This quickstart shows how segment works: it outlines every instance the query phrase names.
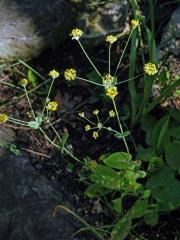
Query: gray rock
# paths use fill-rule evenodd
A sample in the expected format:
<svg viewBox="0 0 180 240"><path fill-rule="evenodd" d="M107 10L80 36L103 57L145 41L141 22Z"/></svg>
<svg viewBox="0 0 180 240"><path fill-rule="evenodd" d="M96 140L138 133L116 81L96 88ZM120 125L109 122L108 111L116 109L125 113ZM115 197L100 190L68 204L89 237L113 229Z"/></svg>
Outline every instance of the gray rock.
<svg viewBox="0 0 180 240"><path fill-rule="evenodd" d="M72 216L60 210L55 218L52 217L53 210L57 205L61 204L72 209L71 205L64 195L58 191L45 179L39 176L31 165L28 159L21 157L17 157L10 155L0 156L0 233L0 239L4 240L70 240L76 238L71 238L72 233L77 229L77 221L72 218Z"/></svg>
<svg viewBox="0 0 180 240"><path fill-rule="evenodd" d="M125 29L125 23L127 19L129 6L129 0L121 0L105 1L104 0L105 4L99 4L99 1L84 1L88 3L77 19L78 25L83 29L84 33L82 37L84 41L88 44L93 46L101 42L102 41L104 41L105 35L110 34L117 34L122 33Z"/></svg>
<svg viewBox="0 0 180 240"><path fill-rule="evenodd" d="M177 56L180 54L180 7L178 7L173 13L171 17L169 22L165 28L165 30L162 36L161 42L160 45L160 49L165 50Z"/></svg>
<svg viewBox="0 0 180 240"><path fill-rule="evenodd" d="M69 3L65 0L1 0L0 3L0 60L2 62L8 62L13 61L18 59L16 58L24 59L30 59L39 55L39 53L43 50L48 47L53 46L61 42L70 30L73 17Z"/></svg>

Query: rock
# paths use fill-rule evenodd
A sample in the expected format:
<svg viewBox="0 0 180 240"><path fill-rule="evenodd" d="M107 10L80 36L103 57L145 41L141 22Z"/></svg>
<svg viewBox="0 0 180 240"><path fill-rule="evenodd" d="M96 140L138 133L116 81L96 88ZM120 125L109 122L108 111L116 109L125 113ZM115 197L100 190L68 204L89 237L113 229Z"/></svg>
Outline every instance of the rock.
<svg viewBox="0 0 180 240"><path fill-rule="evenodd" d="M71 24L73 17L69 3L65 0L7 0L0 1L0 62L8 62L12 61L17 60L17 58L24 60L25 59L30 59L39 55L44 49L55 45L60 43L67 35L71 28Z"/></svg>
<svg viewBox="0 0 180 240"><path fill-rule="evenodd" d="M129 2L130 1L126 0L102 1L101 5L99 1L89 1L85 0L84 6L85 4L85 6L83 10L78 12L80 12L79 17L77 17L77 25L81 28L83 29L84 33L82 39L83 37L83 43L87 43L89 45L94 46L104 40L106 34L118 34L125 30L125 24L128 14Z"/></svg>
<svg viewBox="0 0 180 240"><path fill-rule="evenodd" d="M180 7L178 7L173 13L166 27L161 39L160 48L161 49L165 50L171 53L176 56L178 56L180 53Z"/></svg>
<svg viewBox="0 0 180 240"><path fill-rule="evenodd" d="M55 206L61 204L72 209L72 206L64 194L56 190L48 181L37 174L31 165L29 160L23 157L17 157L5 154L6 155L0 156L0 209L0 239L5 240L10 240L14 239L23 240L77 240L77 238L72 238L71 236L74 231L77 230L77 220L72 219L72 216L62 211L58 212L55 218L52 217L52 213Z"/></svg>

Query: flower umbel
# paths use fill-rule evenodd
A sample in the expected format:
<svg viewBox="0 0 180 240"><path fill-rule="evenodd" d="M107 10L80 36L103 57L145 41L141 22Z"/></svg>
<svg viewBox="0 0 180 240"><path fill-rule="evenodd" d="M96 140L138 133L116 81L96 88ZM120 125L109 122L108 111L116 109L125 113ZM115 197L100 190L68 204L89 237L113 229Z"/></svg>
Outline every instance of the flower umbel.
<svg viewBox="0 0 180 240"><path fill-rule="evenodd" d="M28 80L24 78L19 81L19 85L24 86L22 87L26 87L28 83Z"/></svg>
<svg viewBox="0 0 180 240"><path fill-rule="evenodd" d="M83 118L84 116L85 118L85 113L84 112L80 112L79 115L79 116Z"/></svg>
<svg viewBox="0 0 180 240"><path fill-rule="evenodd" d="M111 118L115 117L115 112L112 110L109 111L109 115Z"/></svg>
<svg viewBox="0 0 180 240"><path fill-rule="evenodd" d="M90 125L86 125L85 127L85 131L89 131L91 129Z"/></svg>
<svg viewBox="0 0 180 240"><path fill-rule="evenodd" d="M97 126L100 130L103 126L102 123L98 122Z"/></svg>
<svg viewBox="0 0 180 240"><path fill-rule="evenodd" d="M114 77L109 74L107 74L103 76L102 81L105 86L106 87L107 87L111 86L114 82Z"/></svg>
<svg viewBox="0 0 180 240"><path fill-rule="evenodd" d="M53 78L58 78L59 76L59 72L55 70L51 70L48 75Z"/></svg>
<svg viewBox="0 0 180 240"><path fill-rule="evenodd" d="M58 103L54 101L50 101L47 105L47 107L46 105L47 110L52 111L56 111L58 107Z"/></svg>
<svg viewBox="0 0 180 240"><path fill-rule="evenodd" d="M111 97L109 98L114 99L117 95L118 94L117 87L113 86L112 86L106 89L106 96Z"/></svg>
<svg viewBox="0 0 180 240"><path fill-rule="evenodd" d="M98 115L99 114L99 110L97 109L93 111L93 113L94 115Z"/></svg>
<svg viewBox="0 0 180 240"><path fill-rule="evenodd" d="M99 135L98 132L94 131L92 137L95 139L97 139Z"/></svg>
<svg viewBox="0 0 180 240"><path fill-rule="evenodd" d="M4 123L8 120L8 116L7 115L3 113L4 114L0 114L0 123Z"/></svg>
<svg viewBox="0 0 180 240"><path fill-rule="evenodd" d="M66 80L70 81L75 80L76 76L76 70L74 69L68 69L64 72L64 76Z"/></svg>
<svg viewBox="0 0 180 240"><path fill-rule="evenodd" d="M134 28L138 26L139 24L139 20L135 19L133 19L132 21L131 19L131 24L132 28Z"/></svg>
<svg viewBox="0 0 180 240"><path fill-rule="evenodd" d="M149 63L148 63L144 65L144 71L149 75L155 75L157 73L157 69L155 64Z"/></svg>
<svg viewBox="0 0 180 240"><path fill-rule="evenodd" d="M78 39L82 36L83 32L83 31L77 28L76 28L72 30L70 34L70 36L71 36L73 40L80 40Z"/></svg>
<svg viewBox="0 0 180 240"><path fill-rule="evenodd" d="M105 41L111 43L109 44L113 44L116 40L117 42L117 37L116 37L112 35L108 35L105 40Z"/></svg>

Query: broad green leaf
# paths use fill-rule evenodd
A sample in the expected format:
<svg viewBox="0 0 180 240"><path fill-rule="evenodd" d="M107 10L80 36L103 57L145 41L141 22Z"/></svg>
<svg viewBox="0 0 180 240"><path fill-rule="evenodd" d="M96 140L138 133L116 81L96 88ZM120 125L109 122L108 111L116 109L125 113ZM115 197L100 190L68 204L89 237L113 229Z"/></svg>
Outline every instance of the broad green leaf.
<svg viewBox="0 0 180 240"><path fill-rule="evenodd" d="M64 133L62 137L61 141L59 145L61 149L62 154L64 151L64 147L68 139L69 135L68 133Z"/></svg>
<svg viewBox="0 0 180 240"><path fill-rule="evenodd" d="M38 129L39 127L39 123L35 121L32 121L28 122L28 127L35 129Z"/></svg>
<svg viewBox="0 0 180 240"><path fill-rule="evenodd" d="M160 72L158 78L158 82L159 80L160 84L164 84L169 80L170 76L170 74L167 70L167 68L163 67Z"/></svg>
<svg viewBox="0 0 180 240"><path fill-rule="evenodd" d="M154 190L153 189L165 186L169 184L173 181L174 181L174 172L171 168L164 166L162 169L157 172L153 173L147 182L146 187L150 189L150 190Z"/></svg>
<svg viewBox="0 0 180 240"><path fill-rule="evenodd" d="M133 157L129 154L125 152L118 152L114 153L110 155L102 161L108 166L116 169L126 169L130 167L131 166L131 162L130 161L132 158Z"/></svg>
<svg viewBox="0 0 180 240"><path fill-rule="evenodd" d="M142 130L145 130L143 131L148 132L152 130L156 124L157 120L151 115L146 115L142 118L141 122L141 126Z"/></svg>
<svg viewBox="0 0 180 240"><path fill-rule="evenodd" d="M37 86L38 82L38 78L36 74L30 69L28 71L28 79L30 83L31 83L34 88Z"/></svg>
<svg viewBox="0 0 180 240"><path fill-rule="evenodd" d="M110 168L99 164L98 163L94 169L93 168L93 173L91 175L91 180L96 183L100 184L105 187L107 188L114 189L120 189L121 183L122 182L120 177L117 172Z"/></svg>
<svg viewBox="0 0 180 240"><path fill-rule="evenodd" d="M91 185L86 189L85 194L87 196L90 198L100 197L105 195L111 192L112 190L106 188L99 184L93 184Z"/></svg>
<svg viewBox="0 0 180 240"><path fill-rule="evenodd" d="M148 170L152 172L155 171L156 171L162 167L164 163L163 164L163 159L159 157L155 156L152 156L150 159L149 163Z"/></svg>
<svg viewBox="0 0 180 240"><path fill-rule="evenodd" d="M169 123L169 116L164 116L166 117L161 118L157 124L155 126L153 130L150 130L148 137L149 137L148 142L146 137L146 140L148 144L153 146L156 150L160 152L160 151L164 150L164 149L166 145L169 141L169 131L168 127Z"/></svg>
<svg viewBox="0 0 180 240"><path fill-rule="evenodd" d="M122 202L122 197L118 197L120 198L117 198L112 201L113 207L113 208L117 213L121 214L123 209Z"/></svg>
<svg viewBox="0 0 180 240"><path fill-rule="evenodd" d="M158 214L157 205L150 205L148 208L148 209L144 216L144 220L146 224L152 226L152 227L156 225L158 222L159 215Z"/></svg>
<svg viewBox="0 0 180 240"><path fill-rule="evenodd" d="M112 231L112 240L122 240L126 238L130 230L132 223L132 221L131 216L130 218L127 214L119 220L117 222L113 228Z"/></svg>
<svg viewBox="0 0 180 240"><path fill-rule="evenodd" d="M130 131L127 131L123 133L115 133L114 136L115 137L119 139L121 139L128 136L130 133Z"/></svg>
<svg viewBox="0 0 180 240"><path fill-rule="evenodd" d="M158 210L161 211L171 211L176 209L180 207L180 182L178 180L174 179L174 180L171 184L167 184L163 189L158 191L155 196L156 201L157 199L158 205Z"/></svg>
<svg viewBox="0 0 180 240"><path fill-rule="evenodd" d="M130 210L130 211L132 218L137 218L141 217L146 213L148 206L148 200L147 198L145 199L138 199L134 204Z"/></svg>
<svg viewBox="0 0 180 240"><path fill-rule="evenodd" d="M166 146L165 155L167 163L173 168L175 169L179 169L180 167L180 141L176 141L172 143L171 143Z"/></svg>
<svg viewBox="0 0 180 240"><path fill-rule="evenodd" d="M180 140L180 126L176 127L173 127L170 131L170 137L171 135L174 139L179 140Z"/></svg>

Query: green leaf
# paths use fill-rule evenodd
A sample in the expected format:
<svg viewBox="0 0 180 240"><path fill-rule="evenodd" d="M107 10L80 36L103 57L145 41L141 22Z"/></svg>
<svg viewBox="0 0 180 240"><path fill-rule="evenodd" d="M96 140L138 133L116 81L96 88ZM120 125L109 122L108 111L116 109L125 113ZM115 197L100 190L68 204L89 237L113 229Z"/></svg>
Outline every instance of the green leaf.
<svg viewBox="0 0 180 240"><path fill-rule="evenodd" d="M62 137L61 141L59 145L61 149L62 154L64 151L64 147L68 139L69 135L68 133L64 133Z"/></svg>
<svg viewBox="0 0 180 240"><path fill-rule="evenodd" d="M125 152L118 152L114 153L109 156L102 161L108 166L116 169L125 169L130 168L128 167L132 165L131 164L130 160L132 159L132 156L129 154Z"/></svg>
<svg viewBox="0 0 180 240"><path fill-rule="evenodd" d="M113 208L116 212L121 214L123 209L122 202L122 198L120 197L118 198L117 198L112 201L113 207Z"/></svg>
<svg viewBox="0 0 180 240"><path fill-rule="evenodd" d="M167 68L163 67L160 72L158 78L158 82L159 80L160 84L165 84L169 79L170 75L168 71L167 72Z"/></svg>
<svg viewBox="0 0 180 240"><path fill-rule="evenodd" d="M151 115L146 115L142 118L141 122L141 126L142 130L145 130L143 131L148 132L152 130L155 126L157 121L156 118L155 118Z"/></svg>
<svg viewBox="0 0 180 240"><path fill-rule="evenodd" d="M144 220L146 224L152 226L152 227L156 225L158 222L159 215L158 214L157 205L150 205L148 208L148 209L144 216Z"/></svg>
<svg viewBox="0 0 180 240"><path fill-rule="evenodd" d="M161 118L155 126L153 130L150 130L148 137L149 137L146 141L148 144L153 146L156 150L160 152L164 150L166 146L169 141L169 127L168 129L169 121L169 116L164 116L166 117Z"/></svg>
<svg viewBox="0 0 180 240"><path fill-rule="evenodd" d="M167 184L163 189L158 191L155 196L156 201L157 199L158 205L158 210L161 211L171 211L176 209L180 207L180 182L178 180L174 179L174 180L171 184Z"/></svg>
<svg viewBox="0 0 180 240"><path fill-rule="evenodd" d="M153 173L147 182L146 187L150 189L152 191L153 189L168 185L169 184L172 182L173 182L174 178L174 171L170 168L166 166L165 165L162 169L157 172Z"/></svg>
<svg viewBox="0 0 180 240"><path fill-rule="evenodd" d="M130 210L130 211L132 218L137 218L141 217L146 213L148 206L148 200L147 198L145 199L139 199L135 202L133 206Z"/></svg>
<svg viewBox="0 0 180 240"><path fill-rule="evenodd" d="M36 74L30 69L28 71L28 79L30 83L31 83L34 88L37 86L38 82L38 78Z"/></svg>
<svg viewBox="0 0 180 240"><path fill-rule="evenodd" d="M149 167L148 165L148 170L152 172L155 171L156 171L162 167L163 165L163 159L159 157L155 156L153 156L150 158Z"/></svg>
<svg viewBox="0 0 180 240"><path fill-rule="evenodd" d="M126 131L123 133L115 133L114 136L115 137L119 139L121 139L128 136L130 133L130 131Z"/></svg>
<svg viewBox="0 0 180 240"><path fill-rule="evenodd" d="M168 144L166 147L165 153L166 161L171 167L175 169L179 169L180 167L180 141L175 141L175 142Z"/></svg>
<svg viewBox="0 0 180 240"><path fill-rule="evenodd" d="M32 128L33 129L38 129L40 124L38 122L34 121L30 121L29 123L28 121L28 127Z"/></svg>
<svg viewBox="0 0 180 240"><path fill-rule="evenodd" d="M129 232L132 224L132 220L127 214L119 220L117 222L113 228L112 231L112 240L121 240L125 239Z"/></svg>
<svg viewBox="0 0 180 240"><path fill-rule="evenodd" d="M93 184L91 185L86 189L85 194L87 196L90 198L100 197L105 195L111 192L113 190L108 189L104 187L100 184Z"/></svg>
<svg viewBox="0 0 180 240"><path fill-rule="evenodd" d="M91 179L92 181L101 185L107 188L112 189L120 189L121 184L121 180L120 177L116 171L115 171L111 168L98 164L97 164L93 171L91 175Z"/></svg>

